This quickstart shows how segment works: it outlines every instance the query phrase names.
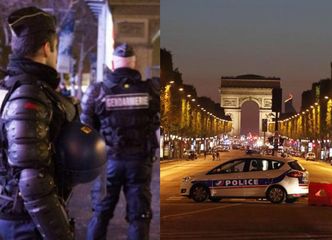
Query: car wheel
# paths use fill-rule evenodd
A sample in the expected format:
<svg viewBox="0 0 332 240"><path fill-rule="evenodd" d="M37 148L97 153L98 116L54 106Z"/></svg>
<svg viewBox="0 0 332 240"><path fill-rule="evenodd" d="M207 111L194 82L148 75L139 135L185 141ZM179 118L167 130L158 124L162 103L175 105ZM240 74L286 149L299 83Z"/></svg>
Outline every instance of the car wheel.
<svg viewBox="0 0 332 240"><path fill-rule="evenodd" d="M220 202L221 201L221 197L210 196L210 198L209 196L210 201L215 202Z"/></svg>
<svg viewBox="0 0 332 240"><path fill-rule="evenodd" d="M207 187L203 185L199 184L197 184L192 187L191 194L192 199L196 202L204 202L209 196L209 191Z"/></svg>
<svg viewBox="0 0 332 240"><path fill-rule="evenodd" d="M287 203L293 203L297 201L299 199L296 197L287 197L285 201Z"/></svg>
<svg viewBox="0 0 332 240"><path fill-rule="evenodd" d="M267 199L271 202L276 204L281 203L284 201L286 195L285 190L278 186L272 186L272 187L268 189L267 194Z"/></svg>

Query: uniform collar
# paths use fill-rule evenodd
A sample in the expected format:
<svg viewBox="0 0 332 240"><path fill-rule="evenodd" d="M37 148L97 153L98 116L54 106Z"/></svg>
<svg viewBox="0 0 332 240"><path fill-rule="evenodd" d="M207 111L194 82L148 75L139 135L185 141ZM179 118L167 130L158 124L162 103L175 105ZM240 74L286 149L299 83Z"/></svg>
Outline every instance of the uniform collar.
<svg viewBox="0 0 332 240"><path fill-rule="evenodd" d="M113 87L119 84L129 83L134 84L139 82L142 81L141 75L137 70L129 68L118 68L113 71L113 72L108 69L106 70L106 74L104 82L107 87Z"/></svg>
<svg viewBox="0 0 332 240"><path fill-rule="evenodd" d="M12 58L11 56L9 63L7 67L7 70L9 77L24 74L32 75L38 79L39 80L49 85L50 86L54 89L58 87L60 80L60 79L56 70L55 69L44 64L39 63L31 60L27 58L17 57L13 56Z"/></svg>

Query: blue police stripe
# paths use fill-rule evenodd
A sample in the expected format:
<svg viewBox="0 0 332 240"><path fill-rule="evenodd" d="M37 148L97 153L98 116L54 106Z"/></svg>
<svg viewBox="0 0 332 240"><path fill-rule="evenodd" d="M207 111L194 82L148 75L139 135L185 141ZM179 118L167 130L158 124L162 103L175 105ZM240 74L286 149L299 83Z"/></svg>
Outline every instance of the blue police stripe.
<svg viewBox="0 0 332 240"><path fill-rule="evenodd" d="M269 185L277 183L282 181L286 175L289 171L286 172L279 176L275 178L265 179L258 179L259 185Z"/></svg>
<svg viewBox="0 0 332 240"><path fill-rule="evenodd" d="M192 181L192 183L193 185L198 183L201 184L202 184L210 188L213 187L220 187L225 186L225 184L226 180L232 181L234 180L239 181L250 180L247 178L243 179L231 179L222 180L222 183L221 180L196 180ZM258 185L244 185L247 186L264 186L274 184L282 181L287 174L287 173L291 170L287 171L281 175L275 178L249 178L252 179L258 179ZM228 187L239 186L237 185L228 185Z"/></svg>

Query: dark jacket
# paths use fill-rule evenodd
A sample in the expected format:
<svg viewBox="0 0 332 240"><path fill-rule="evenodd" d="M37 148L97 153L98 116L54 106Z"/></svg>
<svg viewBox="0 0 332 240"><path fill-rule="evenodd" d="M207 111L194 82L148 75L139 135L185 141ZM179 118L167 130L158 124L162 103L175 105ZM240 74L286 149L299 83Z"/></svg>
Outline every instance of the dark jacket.
<svg viewBox="0 0 332 240"><path fill-rule="evenodd" d="M106 140L108 157L115 160L125 158L127 159L144 157L149 156L157 144L155 136L155 131L157 127L155 123L159 110L160 103L159 96L155 92L150 81L142 81L140 73L134 69L126 68L119 68L112 72L108 72L104 81L90 85L82 99L82 108L81 121L86 124L99 130Z"/></svg>
<svg viewBox="0 0 332 240"><path fill-rule="evenodd" d="M23 58L18 58L12 57L9 62L8 69L9 77L7 77L4 83L5 88L13 90L3 110L2 116L3 122L5 145L5 150L7 157L5 163L9 169L8 173L6 177L16 182L11 192L1 193L9 195L15 200L13 205L19 205L13 207L7 202L1 202L3 216L10 215L15 218L15 215L21 215L27 212L34 222L42 235L47 239L73 239L73 235L71 231L67 215L63 205L64 199L64 186L59 186L60 178L56 166L54 155L54 145L57 136L68 115L61 101L65 101L55 90L59 83L56 70L46 65L42 64Z"/></svg>

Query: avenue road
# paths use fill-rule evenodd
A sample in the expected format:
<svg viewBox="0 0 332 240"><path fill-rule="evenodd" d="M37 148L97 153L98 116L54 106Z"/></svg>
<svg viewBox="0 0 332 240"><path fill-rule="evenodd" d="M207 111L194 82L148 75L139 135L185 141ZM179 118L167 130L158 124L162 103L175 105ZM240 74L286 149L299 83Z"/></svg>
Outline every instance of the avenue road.
<svg viewBox="0 0 332 240"><path fill-rule="evenodd" d="M160 165L160 215L161 239L235 239L332 239L332 207L326 206L309 206L307 198L302 198L297 202L293 204L272 204L266 200L244 199L223 199L220 203L215 203L208 201L201 203L197 203L190 199L180 196L179 191L181 179L185 176L192 175L198 172L208 170L226 160L244 155L244 151L234 150L230 152L221 153L221 160L213 161L211 156L201 157L195 160L178 160L163 162ZM326 163L315 161L306 161L300 158L296 158L309 172L311 182L332 183L332 166Z"/></svg>

